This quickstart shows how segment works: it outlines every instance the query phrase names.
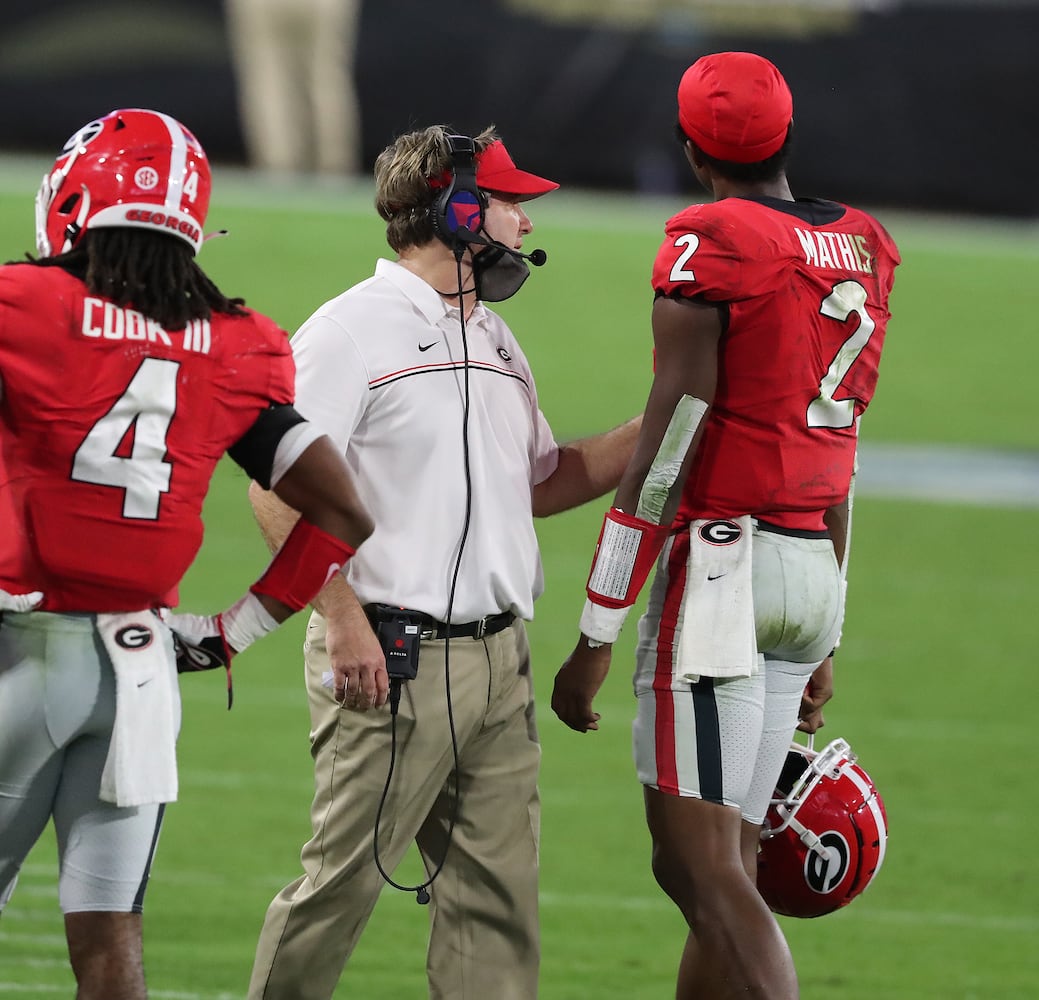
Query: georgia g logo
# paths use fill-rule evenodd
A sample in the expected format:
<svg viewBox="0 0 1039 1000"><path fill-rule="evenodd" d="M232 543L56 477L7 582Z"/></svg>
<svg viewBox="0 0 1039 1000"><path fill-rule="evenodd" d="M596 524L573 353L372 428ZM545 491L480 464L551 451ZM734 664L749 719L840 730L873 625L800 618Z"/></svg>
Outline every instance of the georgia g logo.
<svg viewBox="0 0 1039 1000"><path fill-rule="evenodd" d="M151 645L153 638L153 632L146 626L133 624L120 629L115 635L115 641L121 648L129 650L139 650L144 649Z"/></svg>
<svg viewBox="0 0 1039 1000"><path fill-rule="evenodd" d="M699 537L708 544L719 546L729 545L738 541L742 534L742 530L738 524L730 520L715 520L703 524L698 531Z"/></svg>
<svg viewBox="0 0 1039 1000"><path fill-rule="evenodd" d="M820 838L820 846L809 851L806 856L804 866L805 881L813 891L822 894L831 892L838 887L848 871L850 854L848 844L842 835L832 830L822 834Z"/></svg>

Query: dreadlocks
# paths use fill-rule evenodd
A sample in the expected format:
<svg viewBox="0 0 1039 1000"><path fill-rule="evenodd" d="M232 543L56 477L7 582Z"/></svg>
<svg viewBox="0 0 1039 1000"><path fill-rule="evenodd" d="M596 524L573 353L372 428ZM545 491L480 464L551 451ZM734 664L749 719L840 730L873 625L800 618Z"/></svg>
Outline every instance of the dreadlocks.
<svg viewBox="0 0 1039 1000"><path fill-rule="evenodd" d="M227 298L196 263L190 247L177 238L126 227L89 230L76 248L59 256L30 260L38 266L58 266L81 278L92 293L109 299L119 306L130 306L157 322L168 331L182 330L191 320L211 318L213 313L243 315L244 298Z"/></svg>

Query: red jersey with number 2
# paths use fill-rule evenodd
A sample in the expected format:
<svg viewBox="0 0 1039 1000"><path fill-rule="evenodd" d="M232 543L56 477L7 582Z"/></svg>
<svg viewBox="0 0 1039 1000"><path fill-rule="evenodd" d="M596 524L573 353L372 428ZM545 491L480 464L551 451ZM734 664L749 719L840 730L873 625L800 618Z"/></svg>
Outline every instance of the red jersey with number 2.
<svg viewBox="0 0 1039 1000"><path fill-rule="evenodd" d="M671 218L653 269L653 287L659 295L695 298L724 306L728 320L721 339L717 390L684 492L677 523L699 518L754 515L791 529L822 530L822 512L847 498L853 467L859 418L873 396L889 312L888 301L899 256L894 242L878 222L862 211L828 201L730 198L690 207Z"/></svg>
<svg viewBox="0 0 1039 1000"><path fill-rule="evenodd" d="M178 584L197 553L203 536L202 507L217 462L268 406L293 401L294 369L287 334L266 317L250 311L242 317L215 314L210 321L194 321L181 331L168 331L136 311L89 294L83 282L60 268L22 264L0 267L0 586L11 593L44 591L43 611L113 612L176 605Z"/></svg>

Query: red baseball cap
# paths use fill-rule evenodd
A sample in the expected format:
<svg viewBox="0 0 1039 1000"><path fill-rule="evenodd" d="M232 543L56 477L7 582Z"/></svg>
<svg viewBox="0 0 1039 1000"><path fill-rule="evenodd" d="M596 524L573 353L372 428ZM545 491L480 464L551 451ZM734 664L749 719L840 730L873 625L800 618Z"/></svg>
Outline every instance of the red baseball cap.
<svg viewBox="0 0 1039 1000"><path fill-rule="evenodd" d="M784 143L793 116L793 103L789 88L776 66L764 57L749 52L722 52L701 57L685 71L678 88L678 116L681 129L708 155L719 160L742 163L760 162L775 154Z"/></svg>
<svg viewBox="0 0 1039 1000"><path fill-rule="evenodd" d="M523 200L528 200L557 189L560 185L535 174L519 170L501 140L496 140L475 156L477 184L481 189L516 196Z"/></svg>

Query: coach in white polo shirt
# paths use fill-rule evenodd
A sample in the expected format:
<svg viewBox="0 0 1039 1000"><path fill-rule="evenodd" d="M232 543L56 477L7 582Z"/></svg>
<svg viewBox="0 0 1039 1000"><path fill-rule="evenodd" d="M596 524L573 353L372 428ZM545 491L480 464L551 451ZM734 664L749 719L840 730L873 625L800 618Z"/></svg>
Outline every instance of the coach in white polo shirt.
<svg viewBox="0 0 1039 1000"><path fill-rule="evenodd" d="M302 849L303 874L272 901L259 939L249 998L329 998L387 880L410 845L417 842L428 872L421 886L405 886L430 907L431 930L427 956L430 996L458 1000L530 1000L536 996L539 955L537 899L539 757L529 652L524 626L544 585L532 515L550 515L615 489L637 437L639 418L602 435L559 446L540 410L531 368L511 330L482 303L507 298L529 274L520 248L533 227L523 204L558 185L517 168L491 128L471 140L437 126L401 136L378 157L375 201L398 261L379 260L374 275L321 307L294 336L297 408L340 445L377 527L366 544L317 599L304 647L317 787L312 808L313 837ZM294 513L254 486L253 503L269 543L277 544L293 524ZM346 687L332 689L331 662L345 669ZM544 253L535 250L526 259L543 264Z"/></svg>

